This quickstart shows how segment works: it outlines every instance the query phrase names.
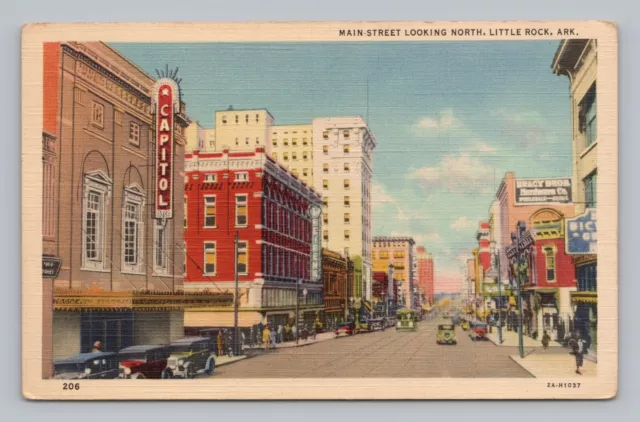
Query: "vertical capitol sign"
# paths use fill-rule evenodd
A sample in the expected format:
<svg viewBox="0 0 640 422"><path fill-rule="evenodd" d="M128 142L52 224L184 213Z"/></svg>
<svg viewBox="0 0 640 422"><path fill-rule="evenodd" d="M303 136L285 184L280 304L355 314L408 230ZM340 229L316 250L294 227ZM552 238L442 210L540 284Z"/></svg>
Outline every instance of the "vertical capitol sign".
<svg viewBox="0 0 640 422"><path fill-rule="evenodd" d="M156 81L153 91L153 105L156 118L156 192L155 219L172 219L173 194L173 165L174 139L174 113L179 113L179 89L176 82L169 78L163 78Z"/></svg>

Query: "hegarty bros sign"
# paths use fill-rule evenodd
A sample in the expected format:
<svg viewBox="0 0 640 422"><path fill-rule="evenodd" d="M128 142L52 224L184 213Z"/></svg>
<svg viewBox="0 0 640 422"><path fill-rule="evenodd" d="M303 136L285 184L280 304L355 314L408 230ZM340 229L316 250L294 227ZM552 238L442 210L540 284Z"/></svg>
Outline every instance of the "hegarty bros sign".
<svg viewBox="0 0 640 422"><path fill-rule="evenodd" d="M571 178L553 178L549 179L515 179L515 201L516 205L525 205L546 204L557 203L566 204L571 203Z"/></svg>

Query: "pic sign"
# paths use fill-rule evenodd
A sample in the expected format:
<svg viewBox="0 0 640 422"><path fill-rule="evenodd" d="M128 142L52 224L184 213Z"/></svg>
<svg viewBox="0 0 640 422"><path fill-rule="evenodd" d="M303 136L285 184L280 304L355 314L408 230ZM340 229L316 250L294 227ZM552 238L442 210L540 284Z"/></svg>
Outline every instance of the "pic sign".
<svg viewBox="0 0 640 422"><path fill-rule="evenodd" d="M571 203L571 178L556 178L552 179L515 179L515 205L548 204L555 203L566 204Z"/></svg>
<svg viewBox="0 0 640 422"><path fill-rule="evenodd" d="M172 219L172 199L173 165L172 160L173 156L174 136L174 113L179 110L179 93L177 85L174 80L167 78L162 78L156 82L153 93L156 117L156 196L155 219Z"/></svg>
<svg viewBox="0 0 640 422"><path fill-rule="evenodd" d="M597 240L596 213L596 209L587 209L585 213L575 218L570 218L566 220L566 228L565 245L567 254L597 254Z"/></svg>

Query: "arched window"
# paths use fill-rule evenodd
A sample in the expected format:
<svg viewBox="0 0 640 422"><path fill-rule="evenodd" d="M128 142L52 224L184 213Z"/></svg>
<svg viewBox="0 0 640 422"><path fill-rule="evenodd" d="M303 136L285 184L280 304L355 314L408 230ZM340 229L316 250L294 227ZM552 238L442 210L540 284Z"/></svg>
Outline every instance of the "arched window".
<svg viewBox="0 0 640 422"><path fill-rule="evenodd" d="M559 238L564 236L564 216L553 209L546 208L538 211L531 216L531 226L534 230L538 240Z"/></svg>

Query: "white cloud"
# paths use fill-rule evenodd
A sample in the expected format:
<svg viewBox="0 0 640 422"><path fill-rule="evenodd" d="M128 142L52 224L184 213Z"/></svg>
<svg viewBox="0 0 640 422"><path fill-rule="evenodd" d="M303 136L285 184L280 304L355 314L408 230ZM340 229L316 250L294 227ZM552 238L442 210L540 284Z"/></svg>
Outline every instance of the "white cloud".
<svg viewBox="0 0 640 422"><path fill-rule="evenodd" d="M464 152L454 155L446 155L436 166L430 167L425 167L414 171L409 174L409 179L414 181L427 191L432 190L444 190L452 192L467 193L491 193L494 188L494 184L495 172L494 168L486 164L479 159L470 155L469 153Z"/></svg>
<svg viewBox="0 0 640 422"><path fill-rule="evenodd" d="M435 244L440 241L440 236L438 232L433 232L419 233L417 234L399 230L392 230L389 235L399 237L401 236L412 237L418 246L425 246L429 250Z"/></svg>
<svg viewBox="0 0 640 422"><path fill-rule="evenodd" d="M371 196L372 206L375 208L384 206L390 204L397 204L394 198L386 192L383 186L377 183L372 183L371 192Z"/></svg>
<svg viewBox="0 0 640 422"><path fill-rule="evenodd" d="M479 152L488 153L495 153L497 150L493 147L481 141L477 141L473 143L472 149Z"/></svg>
<svg viewBox="0 0 640 422"><path fill-rule="evenodd" d="M453 110L451 108L447 108L440 111L439 115L437 116L424 117L417 121L413 126L414 130L419 132L430 131L443 131L455 128L459 128L463 126L463 124L461 120L454 116Z"/></svg>
<svg viewBox="0 0 640 422"><path fill-rule="evenodd" d="M451 222L450 228L460 231L465 229L478 227L477 226L479 221L476 220L470 219L466 216L462 216L458 218L452 223Z"/></svg>

